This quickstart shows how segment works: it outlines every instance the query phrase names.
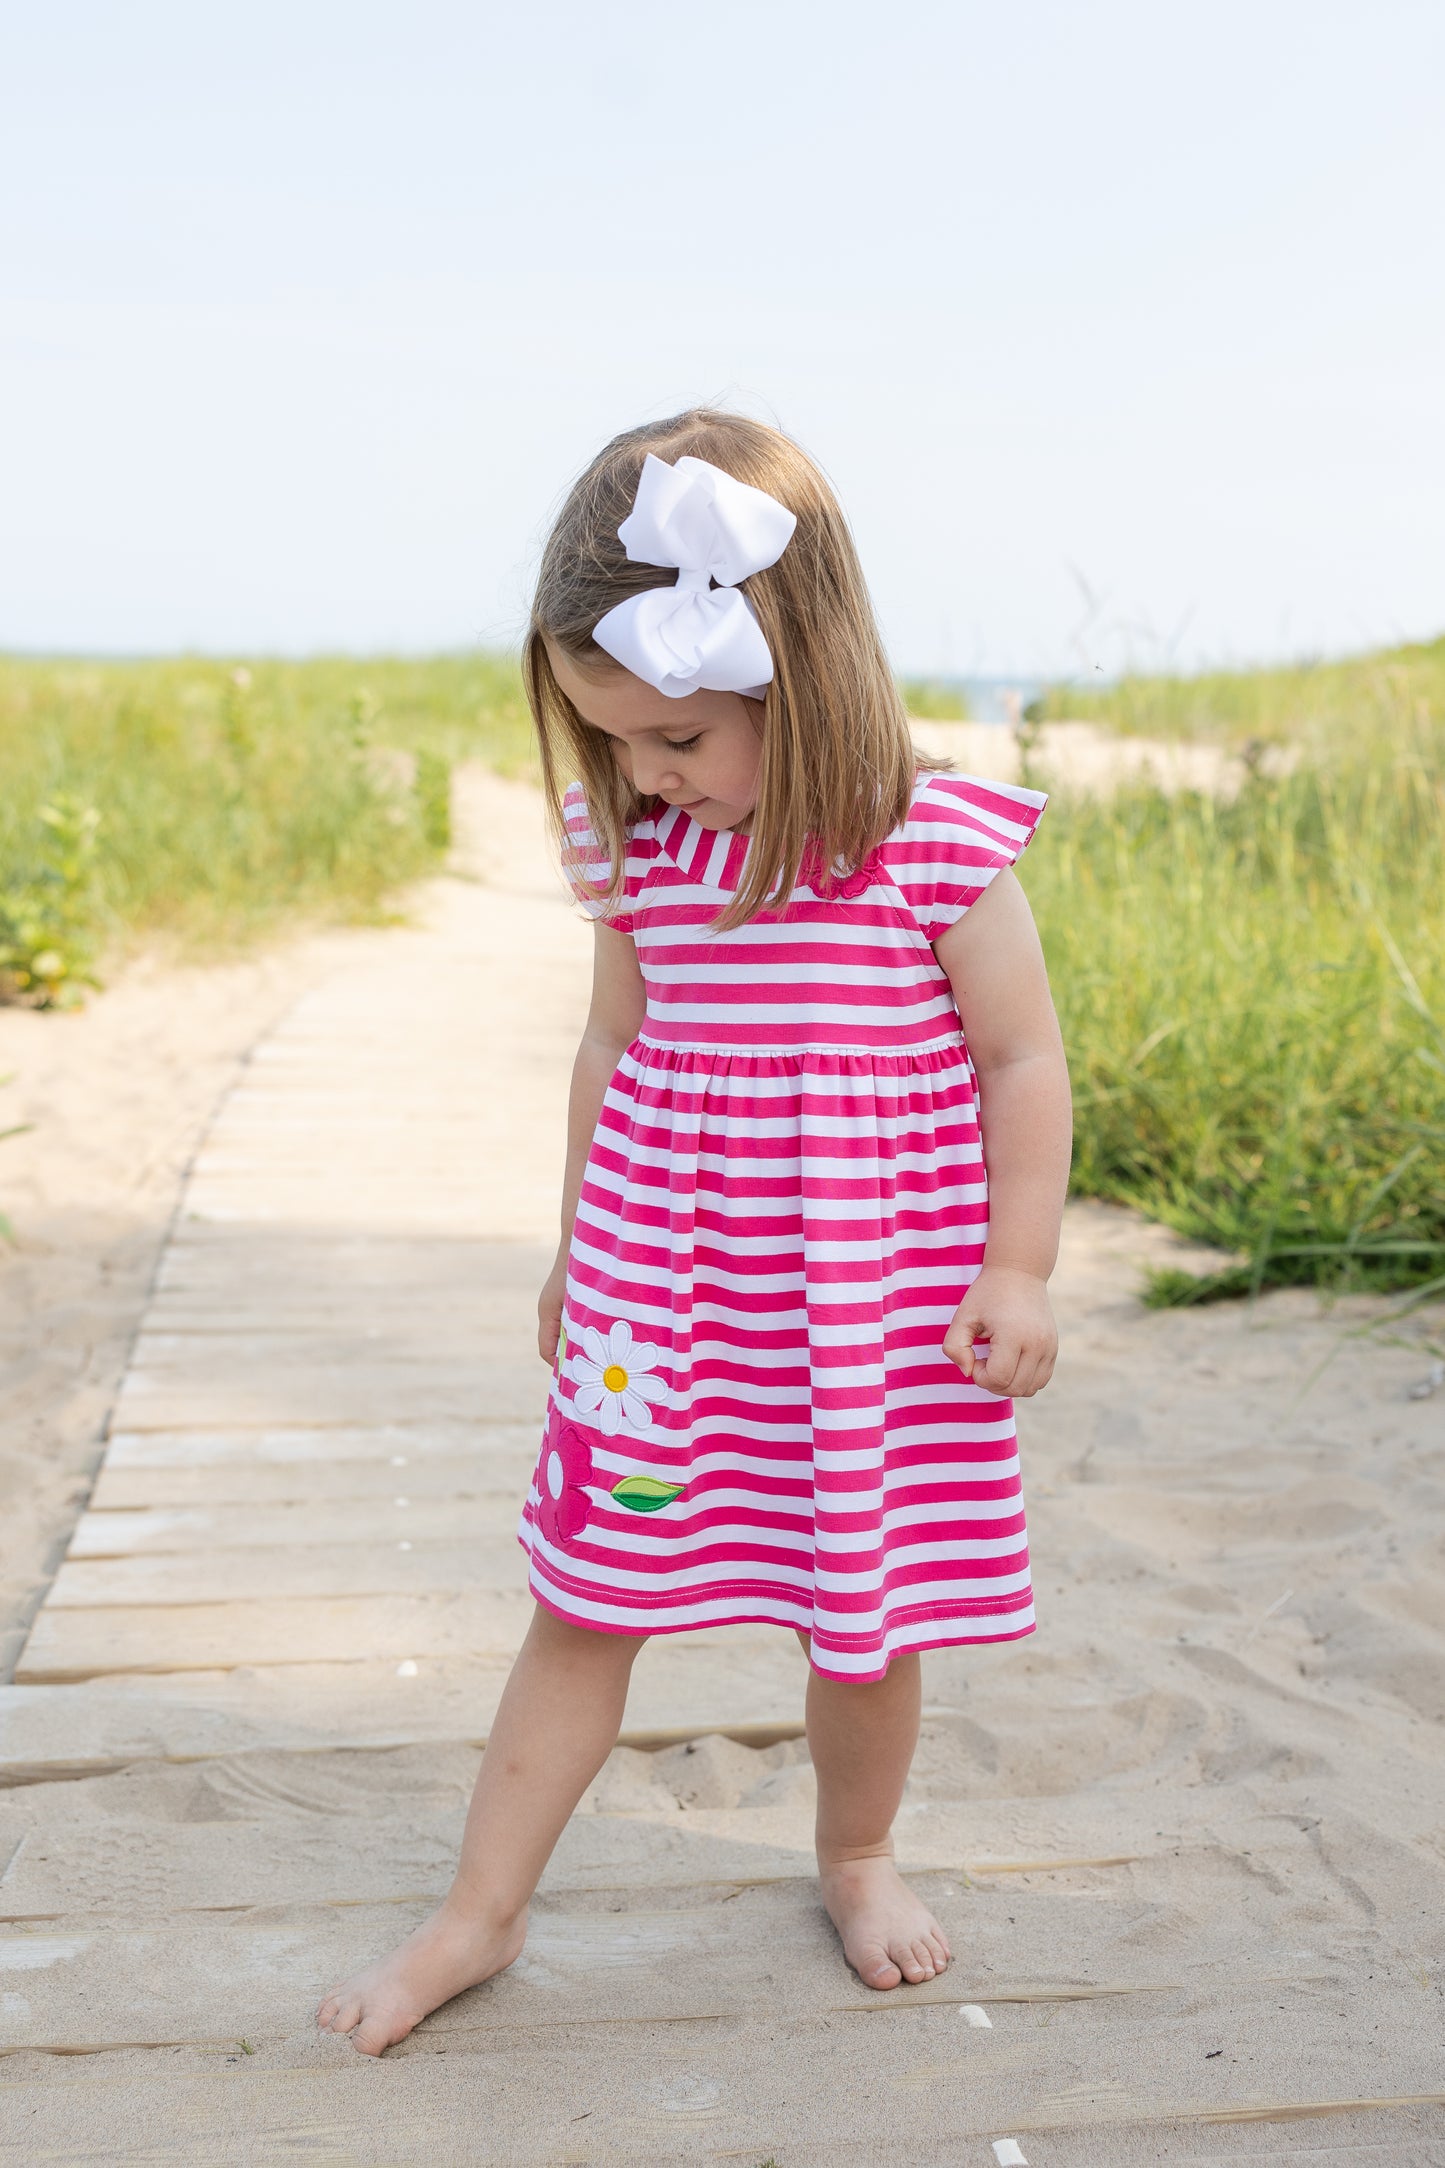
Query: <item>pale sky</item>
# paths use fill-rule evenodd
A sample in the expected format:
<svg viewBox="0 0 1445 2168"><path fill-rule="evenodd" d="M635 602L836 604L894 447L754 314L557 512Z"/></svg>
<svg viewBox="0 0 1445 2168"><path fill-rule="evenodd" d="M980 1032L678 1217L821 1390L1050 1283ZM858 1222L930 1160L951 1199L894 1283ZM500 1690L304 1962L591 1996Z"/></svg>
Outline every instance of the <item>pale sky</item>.
<svg viewBox="0 0 1445 2168"><path fill-rule="evenodd" d="M824 463L853 521L896 665L914 671L1039 673L1329 652L1445 629L1445 13L1436 0L1010 0L732 0L729 6L562 0L275 1L53 0L5 10L0 52L0 646L55 651L422 649L515 639L547 516L573 474L615 429L717 397L786 426Z"/></svg>

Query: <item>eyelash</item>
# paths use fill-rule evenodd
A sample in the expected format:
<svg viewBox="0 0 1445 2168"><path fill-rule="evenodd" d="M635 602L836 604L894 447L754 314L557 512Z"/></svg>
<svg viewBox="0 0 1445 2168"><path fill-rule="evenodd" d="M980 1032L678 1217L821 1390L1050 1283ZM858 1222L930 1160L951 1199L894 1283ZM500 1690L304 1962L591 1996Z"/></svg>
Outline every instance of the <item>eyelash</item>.
<svg viewBox="0 0 1445 2168"><path fill-rule="evenodd" d="M701 740L701 732L684 741L662 741L671 750L682 753L689 753L697 748Z"/></svg>

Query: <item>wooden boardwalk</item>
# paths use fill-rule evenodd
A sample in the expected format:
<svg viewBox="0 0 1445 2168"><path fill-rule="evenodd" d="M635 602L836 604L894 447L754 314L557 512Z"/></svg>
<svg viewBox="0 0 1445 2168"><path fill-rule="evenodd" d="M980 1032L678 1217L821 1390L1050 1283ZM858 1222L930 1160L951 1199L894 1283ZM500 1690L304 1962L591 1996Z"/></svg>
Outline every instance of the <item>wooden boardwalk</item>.
<svg viewBox="0 0 1445 2168"><path fill-rule="evenodd" d="M259 1047L219 1113L193 1167L119 1398L99 1480L1 1703L0 1768L34 1775L118 1766L139 1750L175 1758L262 1748L482 1738L530 1609L516 1523L538 1439L547 1375L535 1352L535 1296L553 1247L569 1058L586 1000L589 943L544 859L530 796L484 786L503 853L487 879L439 884L418 927L365 936ZM753 1736L782 1720L796 1729L798 1672L773 1633L742 1658L747 1700L698 1705L695 1654L681 1665L667 1644L639 1676L628 1733L652 1738L719 1725ZM502 827L515 796L526 826Z"/></svg>

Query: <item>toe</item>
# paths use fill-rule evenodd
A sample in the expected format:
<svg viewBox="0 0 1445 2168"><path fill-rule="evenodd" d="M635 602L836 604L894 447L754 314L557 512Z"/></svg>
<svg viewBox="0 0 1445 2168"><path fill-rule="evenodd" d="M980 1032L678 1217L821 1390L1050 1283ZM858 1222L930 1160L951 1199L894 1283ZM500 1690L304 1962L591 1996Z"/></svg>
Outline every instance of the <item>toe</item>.
<svg viewBox="0 0 1445 2168"><path fill-rule="evenodd" d="M864 1983L875 1989L886 1990L897 1986L903 1976L898 1965L883 1945L871 1945L861 1949L851 1960L857 1973Z"/></svg>
<svg viewBox="0 0 1445 2168"><path fill-rule="evenodd" d="M948 1966L951 1954L941 1932L933 1931L926 1936L925 1942L937 1970L942 1971Z"/></svg>
<svg viewBox="0 0 1445 2168"><path fill-rule="evenodd" d="M931 1962L925 1963L920 1957L918 1948L913 1945L904 1945L895 1954L895 1960L906 1980L915 1985L932 1976Z"/></svg>
<svg viewBox="0 0 1445 2168"><path fill-rule="evenodd" d="M366 2056L378 2057L396 2040L404 2037L410 2026L398 2027L389 2024L380 2016L366 2018L357 2025L351 2036L353 2047Z"/></svg>
<svg viewBox="0 0 1445 2168"><path fill-rule="evenodd" d="M362 2005L353 1998L337 1998L332 2005L332 2014L328 2022L328 2029L338 2034L350 2033L362 2017Z"/></svg>

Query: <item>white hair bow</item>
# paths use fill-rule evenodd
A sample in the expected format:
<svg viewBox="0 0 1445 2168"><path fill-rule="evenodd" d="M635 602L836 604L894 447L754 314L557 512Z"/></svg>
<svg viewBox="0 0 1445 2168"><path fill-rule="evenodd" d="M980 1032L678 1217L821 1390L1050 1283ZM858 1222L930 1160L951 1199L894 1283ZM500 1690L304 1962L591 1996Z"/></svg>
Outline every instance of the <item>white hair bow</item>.
<svg viewBox="0 0 1445 2168"><path fill-rule="evenodd" d="M676 584L633 595L606 613L593 631L596 642L625 668L670 698L682 698L699 689L731 691L761 698L775 671L772 656L748 599L738 591L737 582L776 563L794 532L797 517L772 497L699 458L684 455L673 465L647 454L632 511L617 530L630 561L679 569Z"/></svg>

